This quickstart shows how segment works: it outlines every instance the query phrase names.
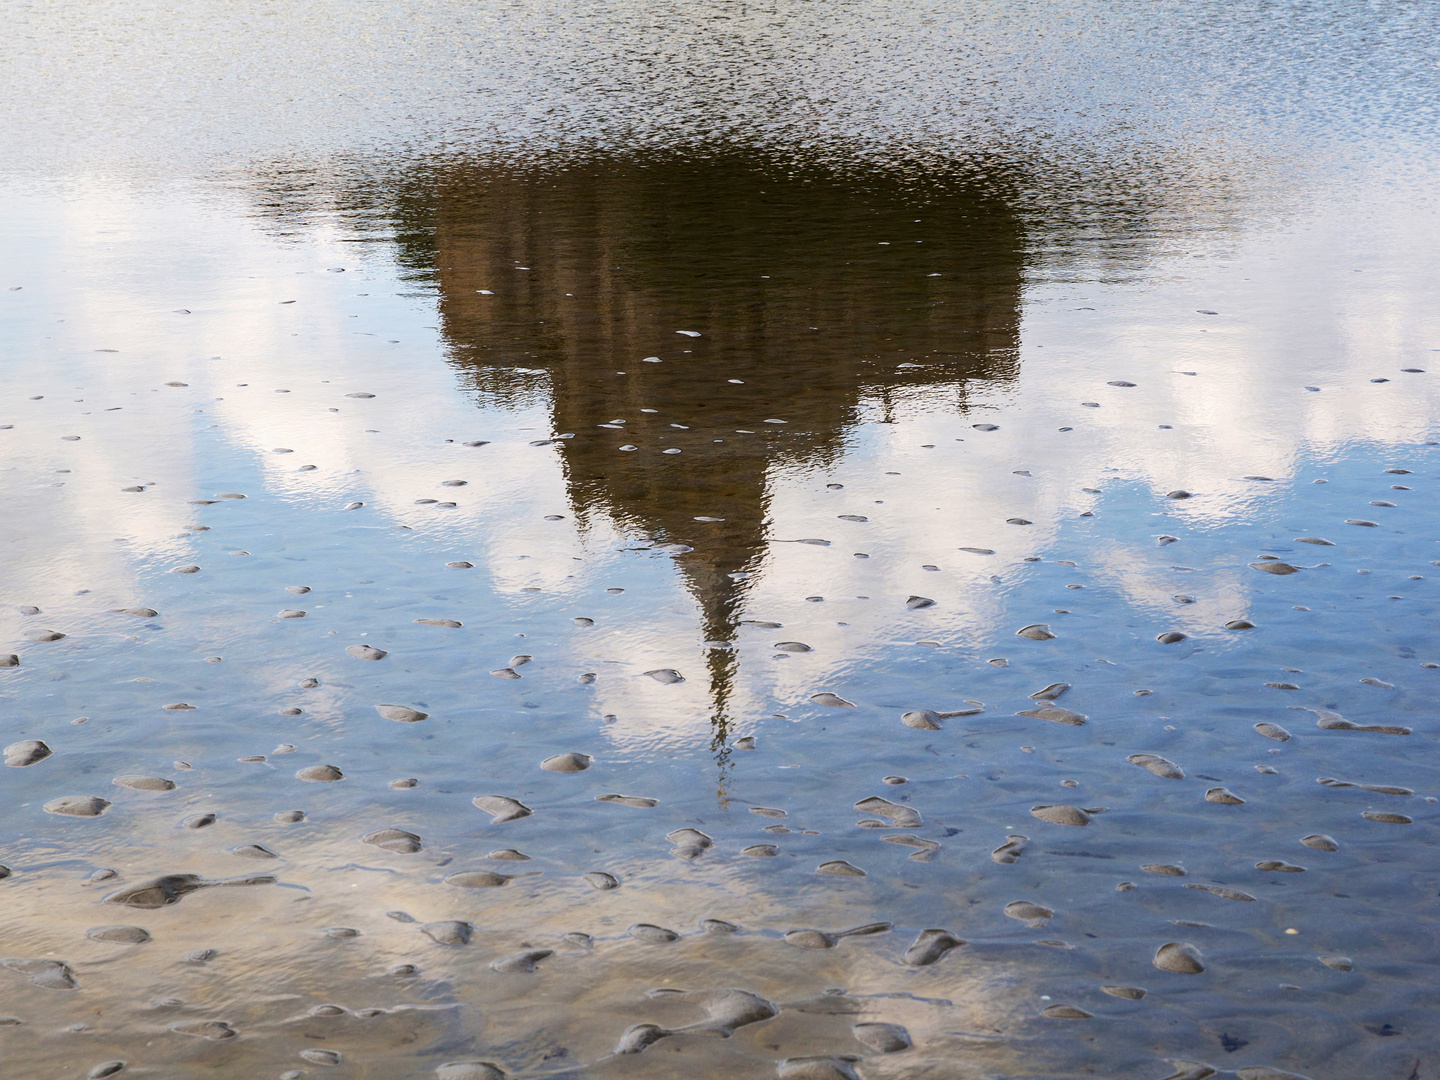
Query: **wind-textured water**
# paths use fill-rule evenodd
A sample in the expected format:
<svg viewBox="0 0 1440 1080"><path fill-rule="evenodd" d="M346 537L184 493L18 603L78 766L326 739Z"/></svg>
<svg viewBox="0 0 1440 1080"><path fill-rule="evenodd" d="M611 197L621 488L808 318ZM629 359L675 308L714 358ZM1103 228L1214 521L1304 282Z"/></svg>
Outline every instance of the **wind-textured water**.
<svg viewBox="0 0 1440 1080"><path fill-rule="evenodd" d="M980 1080L990 1078L1433 1080L1440 1076L1440 721L1437 125L1433 4L1089 3L291 3L47 5L5 1L0 104L0 339L0 1074L29 1078L513 1080Z"/></svg>

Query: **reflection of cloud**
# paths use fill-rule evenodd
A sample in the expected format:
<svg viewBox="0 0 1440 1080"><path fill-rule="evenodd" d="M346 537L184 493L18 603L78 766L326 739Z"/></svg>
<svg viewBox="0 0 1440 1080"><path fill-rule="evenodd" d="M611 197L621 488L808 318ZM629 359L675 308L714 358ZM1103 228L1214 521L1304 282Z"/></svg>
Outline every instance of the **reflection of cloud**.
<svg viewBox="0 0 1440 1080"><path fill-rule="evenodd" d="M163 208L96 187L42 226L65 240L15 298L52 297L64 322L33 330L37 346L75 357L44 386L45 402L15 402L19 470L6 475L12 552L5 576L44 607L103 580L107 606L147 602L144 574L194 557L180 526L204 514L183 501L233 487L320 509L364 499L356 523L403 526L486 569L512 611L533 610L533 599L584 595L602 575L634 562L616 550L636 536L695 549L651 564L678 567L690 596L665 595L640 629L631 616L591 638L575 669L681 667L690 682L674 689L603 678L594 691L597 710L638 718L681 743L718 710L733 727L844 678L891 637L976 647L1034 619L1021 556L1071 557L1169 627L1196 633L1246 611L1250 577L1208 580L1195 605L1173 608L1168 562L1138 567L1128 547L1183 527L1211 533L1285 505L1296 469L1343 454L1358 440L1389 446L1422 439L1434 414L1430 376L1400 376L1435 330L1430 312L1389 274L1310 273L1316 240L1233 242L1229 268L1196 266L1140 297L1108 287L1030 286L1024 311L1025 368L1018 366L1021 230L999 201L924 195L804 172L771 187L764 171L722 163L657 171L596 162L566 178L455 170L434 202L401 202L404 273L438 282L440 321L416 299L381 295L388 270L357 271L344 229L322 230L318 248L276 248L266 236L178 197ZM1145 487L1162 517L1141 528L1116 516L1141 497L1127 483ZM30 486L31 470L73 467L57 500ZM436 324L453 366L395 362L435 342ZM942 601L924 620L891 615L912 591ZM768 662L773 643L798 637L816 648L805 658ZM1292 320L1269 298L1286 295L1307 274L1301 313ZM186 258L167 261L169 222L185 224ZM488 406L479 413L453 386L457 372ZM786 622L782 633L741 628L746 616ZM57 541L43 551L30 540L38 519ZM962 544L996 548L990 560L956 553ZM418 498L456 499L453 511L414 505ZM72 420L83 441L50 446ZM557 446L528 445L558 431L577 436ZM1184 503L1159 498L1177 486L1199 493ZM833 597L871 595L839 615ZM1085 509L1099 511L1080 534L1070 524ZM829 538L829 549L770 541ZM158 482L143 495L119 491L137 480ZM704 648L701 640L738 641L738 650ZM1052 224L1027 234L1044 248ZM1403 257L1424 246L1419 226Z"/></svg>

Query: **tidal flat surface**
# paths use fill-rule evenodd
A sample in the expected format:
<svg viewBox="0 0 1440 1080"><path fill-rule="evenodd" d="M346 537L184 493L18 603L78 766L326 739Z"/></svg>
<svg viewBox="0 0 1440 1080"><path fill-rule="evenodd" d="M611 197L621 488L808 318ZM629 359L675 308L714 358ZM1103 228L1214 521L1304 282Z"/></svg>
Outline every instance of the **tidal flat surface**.
<svg viewBox="0 0 1440 1080"><path fill-rule="evenodd" d="M0 6L11 37L0 129L0 609L0 1056L6 1076L172 1078L981 1080L987 1078L1430 1080L1440 1077L1440 717L1440 505L1436 47L1424 4L1317 10L1246 4L803 5L522 3L471 8L412 3Z"/></svg>

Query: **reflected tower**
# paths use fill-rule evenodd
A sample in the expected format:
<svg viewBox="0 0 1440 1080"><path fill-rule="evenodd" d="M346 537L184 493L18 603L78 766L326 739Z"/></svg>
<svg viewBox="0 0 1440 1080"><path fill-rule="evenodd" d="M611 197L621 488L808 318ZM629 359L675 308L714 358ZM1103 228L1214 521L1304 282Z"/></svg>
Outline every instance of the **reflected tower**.
<svg viewBox="0 0 1440 1080"><path fill-rule="evenodd" d="M882 410L897 395L920 395L942 408L964 408L968 381L1015 376L1024 241L1020 221L999 188L911 185L882 170L836 173L787 161L730 156L590 159L532 171L451 162L427 174L423 194L402 200L401 241L410 267L438 284L441 325L451 361L492 399L526 395L547 384L555 433L566 435L564 458L573 510L581 524L604 515L631 532L691 548L675 560L698 606L707 643L717 752L723 752L734 676L733 642L749 576L761 571L768 542L767 481L777 469L820 466L838 457L861 410Z"/></svg>

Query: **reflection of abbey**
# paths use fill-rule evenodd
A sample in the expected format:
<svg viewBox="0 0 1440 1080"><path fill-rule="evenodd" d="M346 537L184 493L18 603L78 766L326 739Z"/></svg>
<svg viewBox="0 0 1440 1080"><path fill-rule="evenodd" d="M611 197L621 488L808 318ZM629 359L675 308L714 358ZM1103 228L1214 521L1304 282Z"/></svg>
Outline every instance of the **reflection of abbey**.
<svg viewBox="0 0 1440 1080"><path fill-rule="evenodd" d="M1022 267L1020 225L1000 199L966 194L924 197L878 174L842 180L812 172L786 176L780 165L718 159L591 164L527 175L457 165L437 169L431 189L399 221L407 261L415 272L436 274L442 329L452 358L493 401L549 389L555 433L574 433L563 453L576 516L610 515L629 530L695 548L677 561L703 612L707 640L732 641L744 585L735 576L757 567L767 543L767 471L838 455L863 399L881 408L893 393L929 394L939 407L963 403L967 379L1014 376ZM720 648L710 652L716 713L724 715L732 655Z"/></svg>

